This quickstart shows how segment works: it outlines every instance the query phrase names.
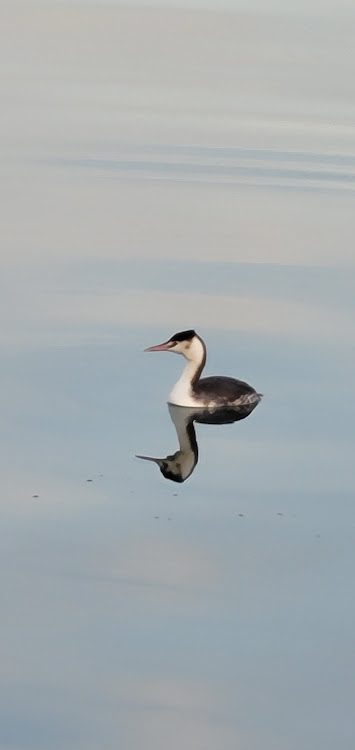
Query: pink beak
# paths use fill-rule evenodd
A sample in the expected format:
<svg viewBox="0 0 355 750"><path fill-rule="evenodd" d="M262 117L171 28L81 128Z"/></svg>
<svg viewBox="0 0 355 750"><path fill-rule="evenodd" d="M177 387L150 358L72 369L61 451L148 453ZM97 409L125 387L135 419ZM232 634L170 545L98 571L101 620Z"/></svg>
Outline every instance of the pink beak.
<svg viewBox="0 0 355 750"><path fill-rule="evenodd" d="M168 351L171 347L171 342L167 341L159 345L152 346L145 349L144 351L147 352L164 351Z"/></svg>

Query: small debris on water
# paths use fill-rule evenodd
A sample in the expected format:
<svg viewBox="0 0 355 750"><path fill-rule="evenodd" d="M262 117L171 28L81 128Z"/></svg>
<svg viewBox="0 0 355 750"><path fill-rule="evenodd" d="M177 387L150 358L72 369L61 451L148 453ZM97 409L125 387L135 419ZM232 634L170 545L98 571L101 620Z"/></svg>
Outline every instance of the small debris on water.
<svg viewBox="0 0 355 750"><path fill-rule="evenodd" d="M159 516L156 516L153 518L158 519L159 519Z"/></svg>
<svg viewBox="0 0 355 750"><path fill-rule="evenodd" d="M283 513L282 512L278 512L277 515L279 516L283 516Z"/></svg>
<svg viewBox="0 0 355 750"><path fill-rule="evenodd" d="M178 497L178 493L173 493L173 497Z"/></svg>
<svg viewBox="0 0 355 750"><path fill-rule="evenodd" d="M238 516L240 517L244 517L244 514L243 513L239 513Z"/></svg>
<svg viewBox="0 0 355 750"><path fill-rule="evenodd" d="M34 494L33 496L32 494L32 498L36 498L35 499L39 498L39 495L38 494Z"/></svg>
<svg viewBox="0 0 355 750"><path fill-rule="evenodd" d="M89 478L85 481L89 482L93 482L93 480Z"/></svg>

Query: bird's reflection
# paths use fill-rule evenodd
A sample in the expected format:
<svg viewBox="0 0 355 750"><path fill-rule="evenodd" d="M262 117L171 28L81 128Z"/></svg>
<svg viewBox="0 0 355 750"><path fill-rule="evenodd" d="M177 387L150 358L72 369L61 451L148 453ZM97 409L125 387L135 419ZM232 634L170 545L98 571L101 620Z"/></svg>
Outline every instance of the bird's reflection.
<svg viewBox="0 0 355 750"><path fill-rule="evenodd" d="M179 448L175 453L164 458L156 458L148 456L139 455L135 457L153 462L159 466L161 472L166 479L181 483L190 477L198 462L198 446L194 422L218 425L233 423L248 417L257 405L256 403L232 407L223 407L206 409L190 407L185 407L168 404L169 413L176 429L179 443Z"/></svg>

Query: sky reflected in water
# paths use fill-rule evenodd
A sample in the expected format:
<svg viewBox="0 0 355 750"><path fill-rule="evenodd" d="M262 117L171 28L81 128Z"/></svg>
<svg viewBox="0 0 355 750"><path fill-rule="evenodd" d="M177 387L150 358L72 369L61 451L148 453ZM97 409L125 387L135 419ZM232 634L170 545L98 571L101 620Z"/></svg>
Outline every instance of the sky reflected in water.
<svg viewBox="0 0 355 750"><path fill-rule="evenodd" d="M1 197L3 210L1 370L2 468L0 746L5 750L132 750L181 750L309 750L353 750L354 638L354 406L353 401L355 256L352 232L355 174L352 29L330 1L333 18L261 13L235 13L107 6L83 3L3 4L1 35L3 118ZM207 374L227 374L250 382L265 397L250 417L232 425L194 424L199 448L198 464L185 483L170 482L135 454L172 455L179 445L165 401L182 365L176 357L147 357L144 348L185 328L195 328L208 344Z"/></svg>

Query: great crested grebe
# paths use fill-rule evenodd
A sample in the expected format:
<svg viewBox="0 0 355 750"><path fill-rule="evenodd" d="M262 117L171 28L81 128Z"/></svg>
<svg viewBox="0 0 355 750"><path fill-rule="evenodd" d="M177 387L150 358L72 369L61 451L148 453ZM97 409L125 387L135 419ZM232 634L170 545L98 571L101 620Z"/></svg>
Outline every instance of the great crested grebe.
<svg viewBox="0 0 355 750"><path fill-rule="evenodd" d="M188 330L174 334L168 341L158 345L150 347L144 350L149 352L158 351L168 351L183 355L187 362L182 375L173 388L168 398L168 403L186 407L210 408L215 407L237 406L256 403L260 402L261 396L251 386L244 382L230 377L220 376L207 377L200 379L201 374L206 362L206 347L203 341L194 330Z"/></svg>
<svg viewBox="0 0 355 750"><path fill-rule="evenodd" d="M165 478L173 481L182 483L189 478L197 465L199 453L194 423L215 425L230 424L243 419L250 415L257 405L257 400L253 403L239 406L217 407L213 409L209 408L183 407L172 404L168 405L169 412L177 433L180 448L175 453L162 458L141 455L135 457L156 463Z"/></svg>

